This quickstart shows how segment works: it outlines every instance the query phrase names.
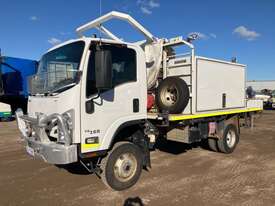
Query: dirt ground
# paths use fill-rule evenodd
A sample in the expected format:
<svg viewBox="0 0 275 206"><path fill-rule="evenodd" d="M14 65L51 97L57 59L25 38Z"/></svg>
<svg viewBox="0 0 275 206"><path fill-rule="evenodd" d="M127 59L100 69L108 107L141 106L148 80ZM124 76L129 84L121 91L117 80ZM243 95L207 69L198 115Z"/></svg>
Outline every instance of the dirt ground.
<svg viewBox="0 0 275 206"><path fill-rule="evenodd" d="M71 171L47 164L39 160L34 160L27 155L21 143L15 122L0 122L0 205L6 206L11 205L52 205L105 205L109 206L116 205L179 205L184 206L213 205L275 205L275 111L266 111L261 118L256 120L256 126L254 130L242 128L241 141L233 154L227 155L213 152L197 147L191 147L184 144L171 142L163 148L152 153L152 168L149 172L143 171L141 178L134 187L122 192L116 192L106 188L97 176L88 174L78 166Z"/></svg>

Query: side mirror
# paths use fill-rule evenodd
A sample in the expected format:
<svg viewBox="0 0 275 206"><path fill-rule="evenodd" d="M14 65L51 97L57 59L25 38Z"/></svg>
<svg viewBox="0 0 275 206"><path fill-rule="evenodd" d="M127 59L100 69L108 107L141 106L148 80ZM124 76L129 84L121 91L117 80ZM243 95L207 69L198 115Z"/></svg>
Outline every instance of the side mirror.
<svg viewBox="0 0 275 206"><path fill-rule="evenodd" d="M107 50L97 50L95 54L95 70L96 84L96 88L99 89L108 89L112 88L112 56L111 51Z"/></svg>
<svg viewBox="0 0 275 206"><path fill-rule="evenodd" d="M88 100L85 105L86 109L86 113L91 114L94 112L94 103L93 99L89 100Z"/></svg>

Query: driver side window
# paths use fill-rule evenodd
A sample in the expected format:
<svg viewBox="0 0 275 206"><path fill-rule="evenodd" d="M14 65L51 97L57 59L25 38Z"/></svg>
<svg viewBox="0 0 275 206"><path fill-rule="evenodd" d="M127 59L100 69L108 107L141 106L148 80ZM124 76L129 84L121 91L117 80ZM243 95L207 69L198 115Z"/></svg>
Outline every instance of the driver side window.
<svg viewBox="0 0 275 206"><path fill-rule="evenodd" d="M136 52L132 49L130 49L126 47L122 47L111 45L104 45L103 44L102 49L106 50L110 50L112 54L112 77L113 87L115 87L121 84L129 82L133 82L137 80L137 76L136 71L137 73L136 64ZM97 93L96 85L95 72L95 48L92 48L90 57L89 58L86 87L86 96L89 97Z"/></svg>

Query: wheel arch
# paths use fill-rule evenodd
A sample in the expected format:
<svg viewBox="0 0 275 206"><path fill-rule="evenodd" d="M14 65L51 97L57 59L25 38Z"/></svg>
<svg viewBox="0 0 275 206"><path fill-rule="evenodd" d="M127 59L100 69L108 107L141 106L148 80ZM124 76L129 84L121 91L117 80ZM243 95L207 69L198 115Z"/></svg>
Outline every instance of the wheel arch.
<svg viewBox="0 0 275 206"><path fill-rule="evenodd" d="M110 151L110 149L112 149L115 143L121 141L132 141L128 138L132 135L143 128L141 126L144 122L144 120L142 119L138 120L134 120L122 123L116 130L113 135L112 134L111 140L108 147Z"/></svg>
<svg viewBox="0 0 275 206"><path fill-rule="evenodd" d="M108 150L112 150L115 144L122 141L127 141L132 143L138 146L142 152L143 156L142 158L143 160L143 166L146 167L151 167L150 153L149 144L149 140L144 134L143 129L144 131L143 125L145 122L144 118L140 120L135 120L127 122L124 123L119 126L116 131L113 135L109 145Z"/></svg>
<svg viewBox="0 0 275 206"><path fill-rule="evenodd" d="M231 124L232 125L236 126L236 128L239 135L240 133L240 125L239 114L236 114L232 115L226 116L226 119L222 121L218 124L218 138L222 138L224 131L227 126Z"/></svg>

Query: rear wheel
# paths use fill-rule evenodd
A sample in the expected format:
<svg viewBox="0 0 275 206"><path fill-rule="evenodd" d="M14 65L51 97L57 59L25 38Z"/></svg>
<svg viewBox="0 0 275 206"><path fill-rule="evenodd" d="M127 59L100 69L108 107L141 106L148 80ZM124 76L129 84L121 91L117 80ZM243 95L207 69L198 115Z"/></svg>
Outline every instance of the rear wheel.
<svg viewBox="0 0 275 206"><path fill-rule="evenodd" d="M217 140L212 138L208 138L208 143L209 149L211 149L213 151L217 152L218 150Z"/></svg>
<svg viewBox="0 0 275 206"><path fill-rule="evenodd" d="M156 95L156 102L157 106L160 111L167 111L170 113L181 113L186 107L189 101L189 97L190 95L188 86L185 81L181 79L178 77L168 77L162 81L158 87Z"/></svg>
<svg viewBox="0 0 275 206"><path fill-rule="evenodd" d="M217 143L219 151L225 153L232 153L236 147L239 141L239 134L237 129L235 125L231 124L227 125L224 131L223 136L223 137L218 140Z"/></svg>
<svg viewBox="0 0 275 206"><path fill-rule="evenodd" d="M102 168L101 178L104 184L113 189L118 191L126 189L134 185L138 180L140 176L142 169L142 155L139 147L129 142L118 142L105 158L101 161L101 170Z"/></svg>

